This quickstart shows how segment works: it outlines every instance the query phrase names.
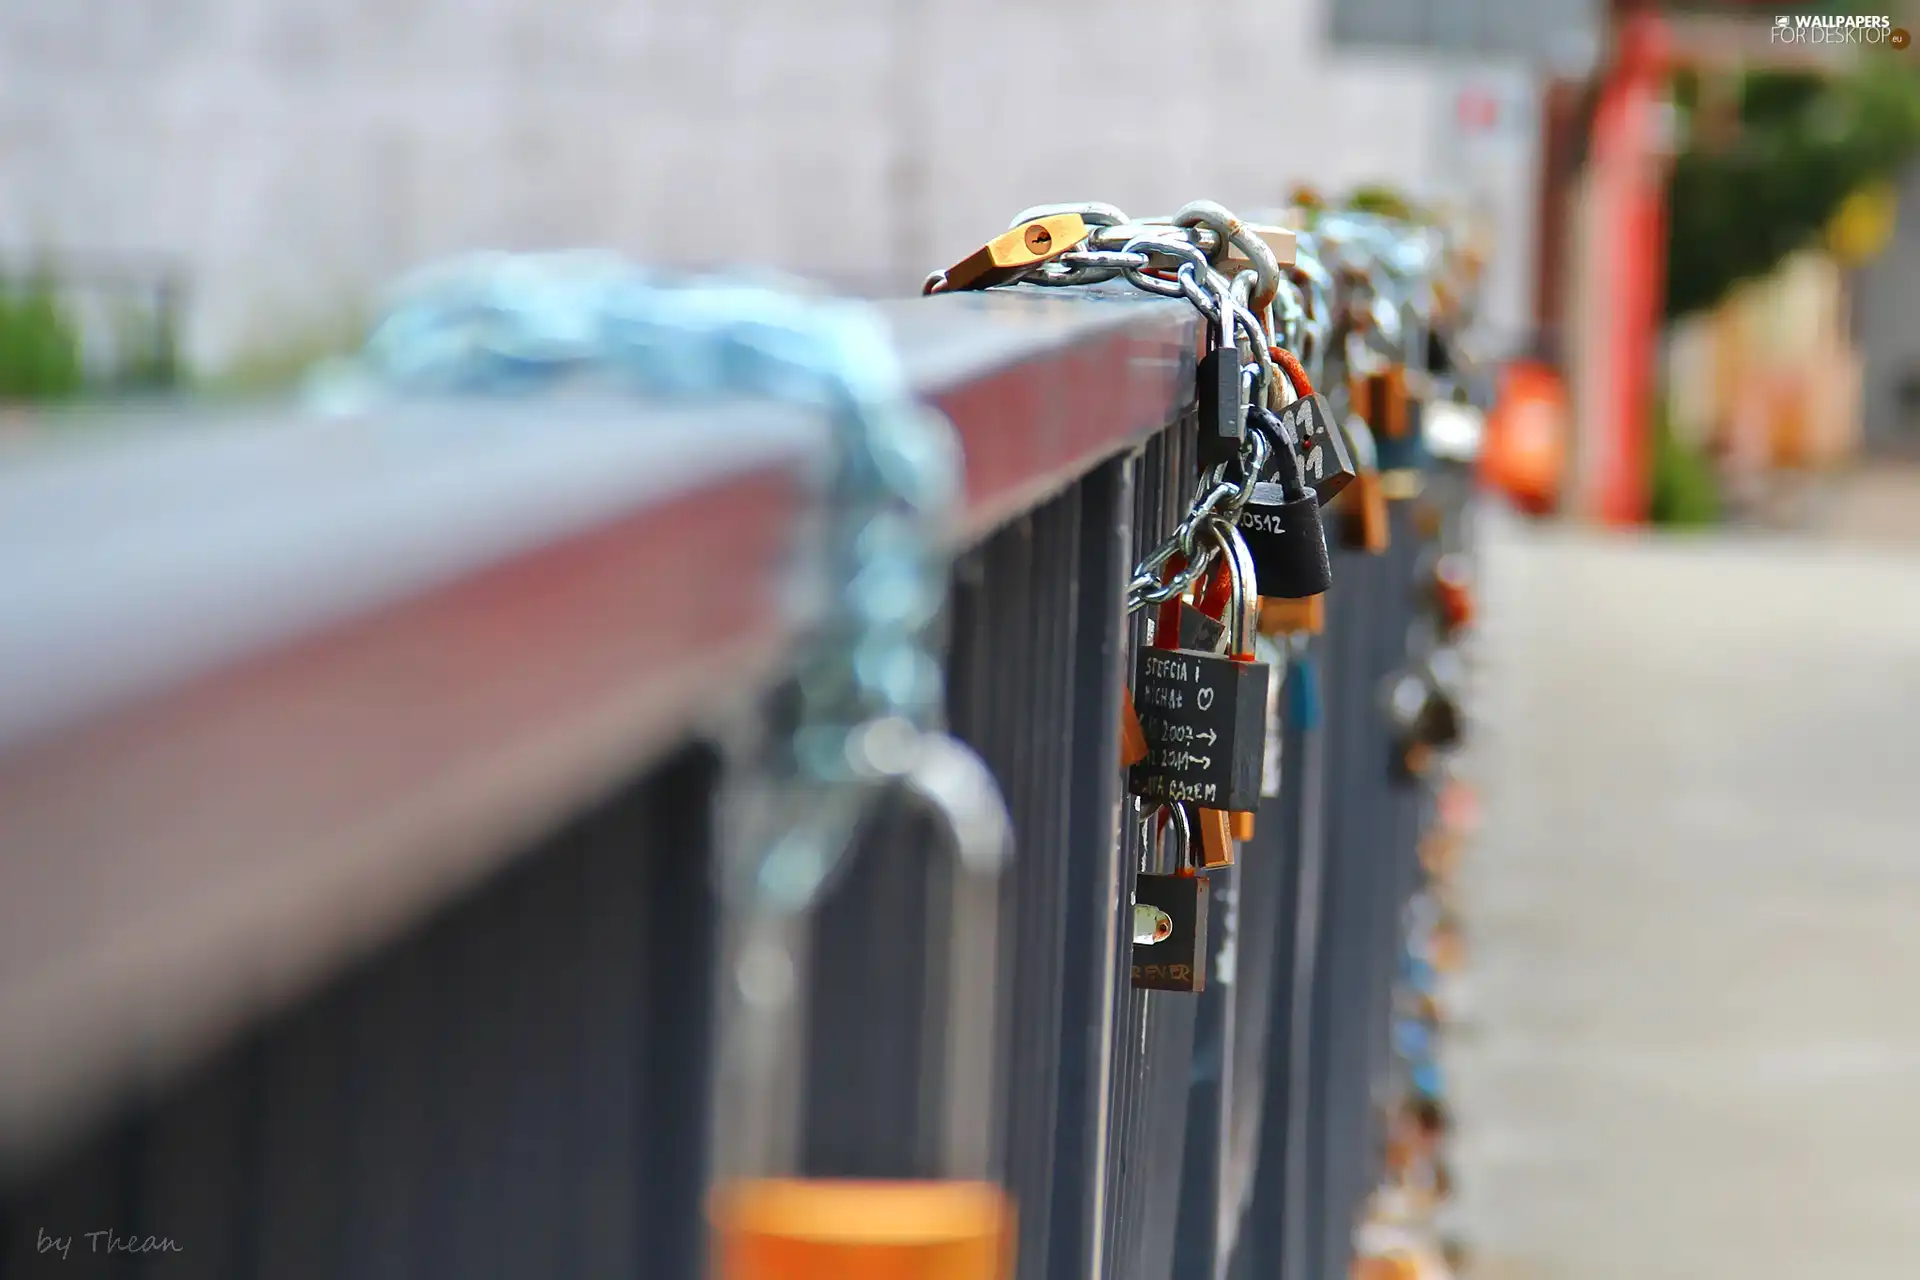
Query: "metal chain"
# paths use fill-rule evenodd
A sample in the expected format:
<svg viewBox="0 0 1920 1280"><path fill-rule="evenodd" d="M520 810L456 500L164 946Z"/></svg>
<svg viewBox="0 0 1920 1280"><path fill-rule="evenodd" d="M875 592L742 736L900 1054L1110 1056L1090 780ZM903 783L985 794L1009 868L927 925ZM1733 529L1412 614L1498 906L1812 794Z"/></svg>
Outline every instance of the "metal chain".
<svg viewBox="0 0 1920 1280"><path fill-rule="evenodd" d="M1273 307L1278 303L1292 324L1302 324L1319 302L1283 275L1270 250L1221 205L1197 200L1166 219L1134 220L1114 205L1095 203L1041 205L1022 210L1010 223L1014 228L1040 217L1077 214L1091 229L1081 245L1021 274L1016 281L1049 287L1070 287L1120 279L1142 291L1187 301L1219 335L1223 345L1238 349L1247 403L1264 403L1270 388L1289 387L1269 352L1276 335ZM1212 567L1217 555L1208 527L1223 529L1238 520L1271 456L1272 445L1261 430L1246 431L1237 463L1218 465L1202 476L1188 510L1167 538L1136 565L1126 592L1128 613L1185 595ZM1220 268L1229 247L1238 247L1253 265L1229 279ZM1177 556L1183 562L1177 572L1167 572Z"/></svg>
<svg viewBox="0 0 1920 1280"><path fill-rule="evenodd" d="M354 411L382 398L523 391L566 383L608 383L659 398L712 398L748 392L824 411L835 447L818 548L825 601L797 663L798 726L767 767L776 780L754 824L762 853L741 890L794 911L810 905L847 848L873 786L902 779L914 783L932 756L963 749L944 736L944 672L935 647L950 571L950 531L960 498L961 458L950 423L915 401L884 321L866 303L806 296L750 278L683 278L656 274L610 254L477 255L403 280L390 309L355 361L324 371L313 387L323 406ZM975 797L984 829L1006 821L997 795ZM956 840L968 846L963 817L955 822Z"/></svg>

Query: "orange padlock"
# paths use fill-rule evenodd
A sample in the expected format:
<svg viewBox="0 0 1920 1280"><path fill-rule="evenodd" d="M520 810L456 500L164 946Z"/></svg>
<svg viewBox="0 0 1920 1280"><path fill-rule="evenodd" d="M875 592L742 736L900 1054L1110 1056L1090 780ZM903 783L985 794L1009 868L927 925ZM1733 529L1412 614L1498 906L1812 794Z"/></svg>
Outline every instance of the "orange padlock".
<svg viewBox="0 0 1920 1280"><path fill-rule="evenodd" d="M1260 606L1259 629L1262 634L1271 636L1297 633L1321 634L1325 631L1326 617L1325 594L1294 599L1263 598Z"/></svg>
<svg viewBox="0 0 1920 1280"><path fill-rule="evenodd" d="M1439 557L1434 570L1434 594L1443 626L1450 633L1458 632L1472 624L1474 613L1470 574L1465 559L1457 553L1449 553Z"/></svg>
<svg viewBox="0 0 1920 1280"><path fill-rule="evenodd" d="M1381 375L1380 395L1383 408L1382 425L1387 437L1401 440L1408 435L1410 418L1409 409L1410 395L1403 366L1393 364Z"/></svg>
<svg viewBox="0 0 1920 1280"><path fill-rule="evenodd" d="M1380 555L1389 549L1391 542L1391 523L1386 486L1380 473L1376 469L1360 472L1354 483L1356 494L1351 518L1354 522L1354 544L1369 554Z"/></svg>
<svg viewBox="0 0 1920 1280"><path fill-rule="evenodd" d="M1520 510L1534 515L1549 512L1558 504L1571 436L1571 411L1568 393L1557 372L1542 362L1522 359L1505 368L1494 407L1486 423L1478 469L1480 483L1502 493Z"/></svg>
<svg viewBox="0 0 1920 1280"><path fill-rule="evenodd" d="M724 1185L711 1200L716 1280L1009 1280L1013 1273L1015 1213L1010 1200L998 1185L972 1181L868 1181L813 1179L757 1179Z"/></svg>
<svg viewBox="0 0 1920 1280"><path fill-rule="evenodd" d="M1250 815L1230 814L1225 811L1201 808L1197 810L1197 822L1200 838L1202 865L1209 869L1231 866L1234 862L1234 841L1237 837L1232 819Z"/></svg>

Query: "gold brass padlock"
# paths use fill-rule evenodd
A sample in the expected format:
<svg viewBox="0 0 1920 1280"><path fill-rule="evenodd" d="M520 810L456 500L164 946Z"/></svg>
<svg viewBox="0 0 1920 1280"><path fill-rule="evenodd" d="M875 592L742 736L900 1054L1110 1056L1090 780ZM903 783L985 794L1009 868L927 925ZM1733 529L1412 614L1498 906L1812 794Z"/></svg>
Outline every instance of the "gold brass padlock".
<svg viewBox="0 0 1920 1280"><path fill-rule="evenodd" d="M1271 636L1302 632L1315 635L1324 633L1326 622L1325 593L1298 599L1261 598L1259 628L1262 634Z"/></svg>
<svg viewBox="0 0 1920 1280"><path fill-rule="evenodd" d="M1243 816L1251 820L1253 814L1231 815L1222 810L1198 809L1196 815L1201 847L1201 865L1207 869L1216 869L1233 865L1235 854L1234 842L1236 838L1234 818Z"/></svg>
<svg viewBox="0 0 1920 1280"><path fill-rule="evenodd" d="M1038 218L1010 229L927 282L926 294L988 288L1014 280L1019 273L1053 260L1084 242L1090 230L1079 214L1056 214Z"/></svg>
<svg viewBox="0 0 1920 1280"><path fill-rule="evenodd" d="M1295 232L1286 228L1269 225L1247 223L1242 226L1265 243L1272 251L1278 265L1282 267L1293 265L1297 260L1297 240ZM1232 274L1253 267L1251 260L1236 246L1229 245L1224 264Z"/></svg>

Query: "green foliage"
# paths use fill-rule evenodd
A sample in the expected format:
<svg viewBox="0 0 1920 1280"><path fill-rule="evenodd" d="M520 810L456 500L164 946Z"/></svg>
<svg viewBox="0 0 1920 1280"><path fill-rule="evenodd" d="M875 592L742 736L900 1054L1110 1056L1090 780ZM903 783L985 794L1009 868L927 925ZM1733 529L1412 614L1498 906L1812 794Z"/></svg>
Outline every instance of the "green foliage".
<svg viewBox="0 0 1920 1280"><path fill-rule="evenodd" d="M1787 257L1815 241L1847 196L1874 181L1890 177L1920 149L1920 77L1893 59L1875 59L1853 74L1833 78L1800 71L1754 71L1745 76L1739 90L1739 135L1724 149L1715 145L1711 129L1688 129L1693 144L1676 158L1671 179L1669 206L1667 317L1673 319L1714 307L1740 282L1765 275ZM1696 111L1698 84L1684 79L1676 85L1675 102L1685 115Z"/></svg>
<svg viewBox="0 0 1920 1280"><path fill-rule="evenodd" d="M1405 220L1415 220L1415 210L1406 198L1396 190L1385 185L1362 185L1353 191L1346 202L1347 207L1352 210Z"/></svg>
<svg viewBox="0 0 1920 1280"><path fill-rule="evenodd" d="M1660 413L1656 419L1649 516L1652 523L1665 526L1696 527L1715 523L1720 519L1721 505L1717 475L1710 460L1680 440L1673 431L1665 413Z"/></svg>
<svg viewBox="0 0 1920 1280"><path fill-rule="evenodd" d="M75 326L59 304L55 282L49 273L39 272L25 282L0 281L0 401L50 401L70 398L80 392L83 378L79 337Z"/></svg>

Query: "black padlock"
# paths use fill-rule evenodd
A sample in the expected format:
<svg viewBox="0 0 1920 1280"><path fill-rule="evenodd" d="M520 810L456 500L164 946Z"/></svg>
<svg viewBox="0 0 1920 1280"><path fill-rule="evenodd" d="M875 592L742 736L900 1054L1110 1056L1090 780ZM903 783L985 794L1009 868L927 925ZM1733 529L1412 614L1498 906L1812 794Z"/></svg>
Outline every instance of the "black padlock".
<svg viewBox="0 0 1920 1280"><path fill-rule="evenodd" d="M1148 749L1147 758L1130 767L1129 786L1132 793L1162 803L1188 802L1229 813L1258 810L1265 751L1269 666L1231 656L1251 653L1257 605L1246 546L1231 528L1207 526L1226 558L1232 586L1228 617L1228 656L1182 648L1151 648L1141 651L1132 696Z"/></svg>
<svg viewBox="0 0 1920 1280"><path fill-rule="evenodd" d="M1304 481L1314 492L1320 505L1324 505L1340 494L1357 475L1358 469L1346 435L1336 420L1333 409L1324 396L1316 392L1297 399L1274 414L1279 420L1291 428L1298 441Z"/></svg>
<svg viewBox="0 0 1920 1280"><path fill-rule="evenodd" d="M1332 584L1332 570L1321 519L1319 499L1308 490L1295 446L1298 438L1289 425L1265 409L1255 407L1255 429L1269 431L1275 443L1266 473L1257 481L1236 522L1252 556L1260 597L1297 600L1325 592Z"/></svg>
<svg viewBox="0 0 1920 1280"><path fill-rule="evenodd" d="M1198 993L1205 988L1208 945L1208 881L1193 868L1191 820L1182 805L1168 806L1180 842L1179 870L1172 874L1137 873L1133 900L1136 921L1143 907L1167 917L1148 935L1136 928L1131 965L1131 985L1138 989ZM1156 941L1143 941L1143 937L1158 936Z"/></svg>
<svg viewBox="0 0 1920 1280"><path fill-rule="evenodd" d="M1216 343L1198 362L1196 394L1199 430L1198 437L1198 460L1202 469L1234 461L1239 455L1244 436L1246 414L1243 398L1243 380L1238 348L1230 341Z"/></svg>
<svg viewBox="0 0 1920 1280"><path fill-rule="evenodd" d="M1404 745L1436 751L1448 751L1459 745L1464 735L1464 719L1458 698L1451 683L1430 662L1399 673L1389 681L1386 695L1387 711Z"/></svg>

